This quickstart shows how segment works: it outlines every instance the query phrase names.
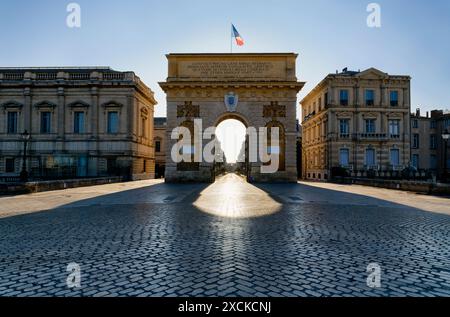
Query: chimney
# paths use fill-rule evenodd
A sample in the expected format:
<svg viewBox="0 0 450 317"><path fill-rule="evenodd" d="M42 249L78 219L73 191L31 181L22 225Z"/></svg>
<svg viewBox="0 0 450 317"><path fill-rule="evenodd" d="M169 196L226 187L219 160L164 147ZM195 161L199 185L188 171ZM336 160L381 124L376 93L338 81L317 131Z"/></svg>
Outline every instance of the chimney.
<svg viewBox="0 0 450 317"><path fill-rule="evenodd" d="M416 117L420 117L420 108L417 108L416 111Z"/></svg>
<svg viewBox="0 0 450 317"><path fill-rule="evenodd" d="M426 114L426 118L429 118L429 112L427 110Z"/></svg>

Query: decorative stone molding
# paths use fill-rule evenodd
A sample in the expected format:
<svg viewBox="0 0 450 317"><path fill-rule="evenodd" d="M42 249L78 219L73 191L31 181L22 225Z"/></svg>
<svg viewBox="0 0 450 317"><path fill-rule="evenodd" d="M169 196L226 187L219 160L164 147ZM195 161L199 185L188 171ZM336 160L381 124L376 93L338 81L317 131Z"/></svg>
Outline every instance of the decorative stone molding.
<svg viewBox="0 0 450 317"><path fill-rule="evenodd" d="M21 110L23 108L23 104L20 103L15 101L9 101L4 103L0 106L5 110L13 109L16 110Z"/></svg>
<svg viewBox="0 0 450 317"><path fill-rule="evenodd" d="M91 106L87 103L83 101L74 101L76 102L69 103L68 106L70 108L87 108Z"/></svg>
<svg viewBox="0 0 450 317"><path fill-rule="evenodd" d="M272 101L270 105L264 105L263 112L263 117L266 118L273 118L280 117L285 118L286 116L286 106L282 105L279 105L277 101Z"/></svg>
<svg viewBox="0 0 450 317"><path fill-rule="evenodd" d="M120 108L120 110L123 106L123 104L116 101L109 101L107 102L102 104L102 107L107 109L112 108Z"/></svg>
<svg viewBox="0 0 450 317"><path fill-rule="evenodd" d="M349 112L337 112L336 115L337 118L351 118L353 115L353 113Z"/></svg>
<svg viewBox="0 0 450 317"><path fill-rule="evenodd" d="M376 118L378 117L378 113L372 112L366 112L368 113L364 113L361 115L365 118Z"/></svg>
<svg viewBox="0 0 450 317"><path fill-rule="evenodd" d="M40 110L47 109L49 109L54 110L57 106L57 105L51 102L47 101L42 101L40 102L35 104L34 107Z"/></svg>
<svg viewBox="0 0 450 317"><path fill-rule="evenodd" d="M390 112L386 114L388 115L387 116L390 118L402 118L404 114L401 112Z"/></svg>
<svg viewBox="0 0 450 317"><path fill-rule="evenodd" d="M177 117L180 118L184 118L182 117L189 118L196 118L200 117L200 110L199 105L194 105L193 106L192 101L185 101L184 105L178 105L177 108Z"/></svg>
<svg viewBox="0 0 450 317"><path fill-rule="evenodd" d="M147 119L148 117L149 112L147 108L143 107L140 109L141 117Z"/></svg>

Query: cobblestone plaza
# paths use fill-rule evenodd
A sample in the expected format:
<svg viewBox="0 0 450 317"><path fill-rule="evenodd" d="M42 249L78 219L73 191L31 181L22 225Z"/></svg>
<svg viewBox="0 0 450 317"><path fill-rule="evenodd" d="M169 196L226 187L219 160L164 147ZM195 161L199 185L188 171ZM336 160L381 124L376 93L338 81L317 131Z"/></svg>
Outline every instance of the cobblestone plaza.
<svg viewBox="0 0 450 317"><path fill-rule="evenodd" d="M0 198L0 296L273 296L277 297L354 296L450 296L450 205L447 198L417 195L412 193L364 187L309 183L251 185L230 173L213 184L166 184L159 180L142 181ZM81 288L69 289L66 284L68 263L77 263L81 270ZM367 265L376 262L381 266L381 288L367 287Z"/></svg>

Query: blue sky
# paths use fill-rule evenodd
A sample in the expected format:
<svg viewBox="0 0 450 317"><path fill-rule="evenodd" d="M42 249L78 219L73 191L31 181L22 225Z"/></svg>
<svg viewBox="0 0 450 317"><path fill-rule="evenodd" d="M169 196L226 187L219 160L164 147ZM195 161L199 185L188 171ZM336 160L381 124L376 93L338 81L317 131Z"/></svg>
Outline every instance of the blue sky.
<svg viewBox="0 0 450 317"><path fill-rule="evenodd" d="M374 1L352 0L319 0L311 1L289 0L121 0L80 0L76 1L54 0L0 0L0 66L110 66L118 70L134 70L154 91L159 102L155 115L165 116L165 96L156 82L165 80L167 69L165 54L171 52L230 52L230 22L234 23L246 42L244 48L235 48L234 52L295 52L299 54L297 73L299 79L308 83L299 95L299 100L317 84L327 74L346 67L356 70L375 67L392 74L406 74L412 76L412 109L420 105L423 111L438 108L450 108L450 0L392 0ZM71 2L80 3L82 12L81 29L71 29L66 26L66 6ZM382 27L378 29L368 28L366 24L367 13L366 8L370 2L380 3L382 11Z"/></svg>

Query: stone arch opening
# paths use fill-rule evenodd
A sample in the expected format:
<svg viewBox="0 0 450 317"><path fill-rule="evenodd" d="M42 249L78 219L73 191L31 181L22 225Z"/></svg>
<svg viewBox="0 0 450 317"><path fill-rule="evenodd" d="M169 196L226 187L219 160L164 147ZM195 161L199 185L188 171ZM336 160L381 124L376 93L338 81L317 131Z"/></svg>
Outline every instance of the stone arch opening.
<svg viewBox="0 0 450 317"><path fill-rule="evenodd" d="M234 173L247 178L248 170L248 147L247 126L245 121L242 117L230 115L226 115L219 119L216 125L216 136L217 140L220 145L221 154L223 155L223 162L215 162L215 176L222 175L226 173Z"/></svg>

